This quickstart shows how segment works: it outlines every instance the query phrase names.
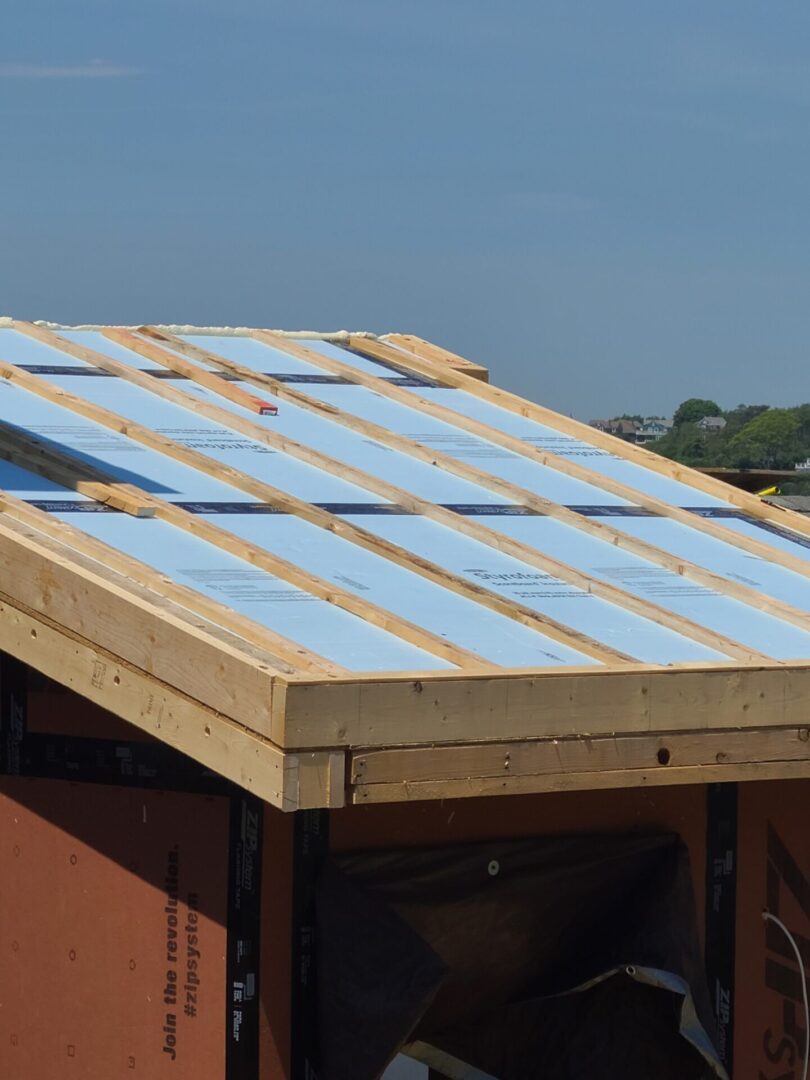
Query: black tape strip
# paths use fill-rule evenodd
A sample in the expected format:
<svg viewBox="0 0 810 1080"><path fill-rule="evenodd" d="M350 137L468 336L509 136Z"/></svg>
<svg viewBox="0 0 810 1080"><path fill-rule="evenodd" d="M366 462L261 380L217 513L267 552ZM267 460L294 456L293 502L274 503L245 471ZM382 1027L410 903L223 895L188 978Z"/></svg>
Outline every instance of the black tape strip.
<svg viewBox="0 0 810 1080"><path fill-rule="evenodd" d="M118 378L115 373L91 366L17 364L18 368L31 374L47 376L56 376ZM328 385L355 385L348 378L324 374L289 372L256 372L285 384ZM382 380L394 385L417 387L423 387L435 385L415 376L398 374L394 376L382 376ZM143 368L138 370L159 380L186 381L187 376L166 368ZM244 382L238 375L228 371L211 370L210 373L227 382Z"/></svg>
<svg viewBox="0 0 810 1080"><path fill-rule="evenodd" d="M22 748L26 736L27 714L27 666L7 653L0 653L0 775L20 775L22 760Z"/></svg>
<svg viewBox="0 0 810 1080"><path fill-rule="evenodd" d="M222 777L162 743L135 741L121 741L27 732L20 746L20 773L27 776L148 789L212 795L231 795L234 786Z"/></svg>
<svg viewBox="0 0 810 1080"><path fill-rule="evenodd" d="M391 361L381 359L375 356L369 356L358 347L350 346L339 346L346 351L358 356L365 360L413 381L409 385L431 388L453 389L448 385L427 377L415 376L410 372L405 364L399 365Z"/></svg>
<svg viewBox="0 0 810 1080"><path fill-rule="evenodd" d="M329 813L326 809L295 812L292 899L292 976L291 999L291 1080L314 1080L321 1075L317 1028L317 961L316 906L318 878L329 847Z"/></svg>
<svg viewBox="0 0 810 1080"><path fill-rule="evenodd" d="M260 1002L259 987L261 910L260 905L263 808L261 801L241 791L231 798L229 855L230 883L228 905L228 939L226 1021L226 1080L259 1080L259 1030Z"/></svg>
<svg viewBox="0 0 810 1080"><path fill-rule="evenodd" d="M705 957L707 980L716 1020L718 1037L717 1049L729 1075L733 1074L734 1014L736 931L737 841L737 811L738 791L735 783L709 785L707 789L706 913Z"/></svg>
<svg viewBox="0 0 810 1080"><path fill-rule="evenodd" d="M191 513L210 515L226 515L285 514L286 512L270 504L254 502L180 501L173 504ZM411 511L398 504L374 503L316 502L314 506L339 516L412 515ZM527 507L517 504L470 504L443 503L439 505L462 516L477 517L522 516L543 516ZM741 520L810 550L810 538L795 534L778 526L752 518L742 512L722 510L717 513L708 513L705 508L690 508L685 508L699 516ZM108 505L89 501L27 499L28 504L50 513L122 513ZM583 505L569 504L567 509L587 517L601 517L664 518L644 508L624 505L616 506Z"/></svg>

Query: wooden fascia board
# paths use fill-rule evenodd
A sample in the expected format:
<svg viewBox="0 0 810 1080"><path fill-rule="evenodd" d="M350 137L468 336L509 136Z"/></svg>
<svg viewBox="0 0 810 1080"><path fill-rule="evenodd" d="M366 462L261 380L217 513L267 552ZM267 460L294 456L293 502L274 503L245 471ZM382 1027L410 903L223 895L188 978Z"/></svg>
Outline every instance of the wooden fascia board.
<svg viewBox="0 0 810 1080"><path fill-rule="evenodd" d="M293 749L329 746L361 747L497 741L574 736L588 736L729 728L799 727L807 724L810 701L810 662L806 663L735 667L727 665L673 669L605 670L443 679L439 677L342 680L317 684L303 680L288 681L283 715L279 712L271 736L278 745Z"/></svg>

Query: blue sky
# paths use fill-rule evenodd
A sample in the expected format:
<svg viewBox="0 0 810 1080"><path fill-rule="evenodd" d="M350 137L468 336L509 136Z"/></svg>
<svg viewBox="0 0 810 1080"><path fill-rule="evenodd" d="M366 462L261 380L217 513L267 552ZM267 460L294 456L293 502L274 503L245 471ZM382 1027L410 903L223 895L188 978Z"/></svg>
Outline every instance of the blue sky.
<svg viewBox="0 0 810 1080"><path fill-rule="evenodd" d="M160 321L413 331L489 365L495 381L584 419L620 411L669 412L686 396L778 404L810 399L810 5L788 0L775 5L734 0L491 1L475 0L70 0L8 0L0 49L0 312L70 322Z"/></svg>

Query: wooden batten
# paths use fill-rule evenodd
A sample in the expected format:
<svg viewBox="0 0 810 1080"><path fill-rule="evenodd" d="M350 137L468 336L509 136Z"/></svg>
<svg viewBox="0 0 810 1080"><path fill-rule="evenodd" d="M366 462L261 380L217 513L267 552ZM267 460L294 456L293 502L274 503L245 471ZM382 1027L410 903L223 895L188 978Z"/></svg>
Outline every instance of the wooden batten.
<svg viewBox="0 0 810 1080"><path fill-rule="evenodd" d="M414 373L440 380L455 388L462 389L481 399L607 451L674 480L679 481L740 508L754 517L806 535L810 535L810 522L804 517L763 502L759 498L691 468L672 461L642 447L630 443L522 398L510 392L464 375L459 371L440 367L436 362L413 355L407 356L382 341L365 336L350 336L350 346L361 354L405 367ZM598 474L598 485L607 490L602 474Z"/></svg>
<svg viewBox="0 0 810 1080"><path fill-rule="evenodd" d="M487 368L471 361L415 335L409 334L386 334L380 340L399 347L409 353L433 362L440 368L444 366L483 382L489 382L489 372Z"/></svg>
<svg viewBox="0 0 810 1080"><path fill-rule="evenodd" d="M536 513L549 516L645 558L718 591L740 596L737 584L658 549L652 545L604 525L463 462L291 388L277 380L151 326L140 329L151 340L141 349L136 338L128 346L143 356L154 356L154 341L183 352L196 361L217 367L252 385L270 390L274 395L327 418L376 441L506 497ZM586 591L734 658L757 661L765 658L740 643L613 584L595 578L487 526L480 521L467 518L379 478L252 424L249 432L243 419L237 427L240 431L377 494L397 504ZM539 623L548 635L604 662L622 661L629 658L583 636L575 640L571 631L521 605L506 603L494 594L497 610L530 625ZM279 348L316 366L321 356L300 343L273 334ZM480 590L442 568L438 582L486 604ZM403 565L415 570L423 560L407 552ZM351 382L352 367L332 360ZM228 426L235 426L226 415L218 420ZM805 615L793 613L802 625Z"/></svg>

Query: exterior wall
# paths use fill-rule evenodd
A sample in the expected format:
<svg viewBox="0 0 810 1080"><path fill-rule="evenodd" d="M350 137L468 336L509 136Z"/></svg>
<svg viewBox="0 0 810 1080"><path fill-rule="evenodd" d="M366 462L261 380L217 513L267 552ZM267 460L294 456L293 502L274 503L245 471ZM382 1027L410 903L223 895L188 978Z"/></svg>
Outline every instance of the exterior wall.
<svg viewBox="0 0 810 1080"><path fill-rule="evenodd" d="M808 827L808 808L810 804L810 780L741 785L739 789L735 997L735 1079L747 1080L801 1080L805 1037L801 984L795 955L778 927L763 923L762 912L765 907L781 919L798 941L806 969L810 972L810 831Z"/></svg>
<svg viewBox="0 0 810 1080"><path fill-rule="evenodd" d="M329 844L334 851L429 845L589 831L664 829L679 832L690 850L699 924L706 937L712 992L736 1080L799 1080L804 1043L799 973L787 943L761 920L766 906L788 924L810 962L810 839L806 823L810 781L571 793L360 807L293 815L257 805L240 792L80 699L32 676L27 695L27 741L19 741L19 687L14 701L7 669L0 690L0 942L0 1001L0 1075L37 1080L79 1075L84 1080L188 1075L213 1080L301 1080L315 1055L313 1036L315 949L313 901L317 867ZM160 999L167 938L166 873L175 843L181 853L183 914L188 914L188 894L196 894L205 922L204 976L197 1017L178 1017L177 1031L163 1032L166 1009ZM262 908L250 911L260 871ZM235 899L243 888L243 911Z"/></svg>

